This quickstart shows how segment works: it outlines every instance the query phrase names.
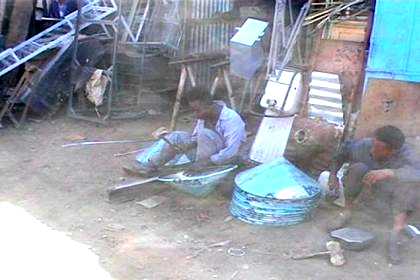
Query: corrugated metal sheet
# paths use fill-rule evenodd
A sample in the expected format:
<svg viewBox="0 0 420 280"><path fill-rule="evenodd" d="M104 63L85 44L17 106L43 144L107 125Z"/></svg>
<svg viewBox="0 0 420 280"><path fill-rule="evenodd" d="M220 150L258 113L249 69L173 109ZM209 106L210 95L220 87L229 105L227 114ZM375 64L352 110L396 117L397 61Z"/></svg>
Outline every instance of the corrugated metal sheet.
<svg viewBox="0 0 420 280"><path fill-rule="evenodd" d="M416 0L377 0L376 7L367 71L367 77L393 79L405 81L420 82L420 41L417 36L420 32L420 23L419 19L420 13L420 1Z"/></svg>
<svg viewBox="0 0 420 280"><path fill-rule="evenodd" d="M184 2L184 15L183 17L185 22L184 31L184 35L182 39L182 48L179 55L184 56L194 54L219 52L226 49L229 44L230 34L232 30L232 24L223 20L219 16L223 13L230 11L232 8L232 0L189 0Z"/></svg>
<svg viewBox="0 0 420 280"><path fill-rule="evenodd" d="M147 41L164 43L168 48L168 57L179 57L198 56L201 54L228 53L229 47L229 40L233 32L233 26L232 22L224 20L220 15L231 10L233 6L233 0L155 0L152 14L147 34ZM210 87L212 75L208 66L216 61L195 63L191 66L196 77L196 81L198 85Z"/></svg>
<svg viewBox="0 0 420 280"><path fill-rule="evenodd" d="M309 117L314 118L320 118L337 125L344 125L344 118L342 100L342 96L340 90L340 84L338 75L318 72L313 72L310 87L308 104L309 110Z"/></svg>
<svg viewBox="0 0 420 280"><path fill-rule="evenodd" d="M186 0L183 4L184 19L183 34L180 44L180 49L176 55L180 57L203 54L228 53L229 43L230 38L233 31L233 26L231 22L223 20L220 15L231 10L233 6L233 0ZM196 76L197 84L209 87L212 79L212 74L209 69L209 65L215 62L207 62L193 63L192 68Z"/></svg>
<svg viewBox="0 0 420 280"><path fill-rule="evenodd" d="M186 16L191 19L206 19L211 18L221 13L226 12L231 10L232 6L232 0L185 0L186 11L188 11Z"/></svg>

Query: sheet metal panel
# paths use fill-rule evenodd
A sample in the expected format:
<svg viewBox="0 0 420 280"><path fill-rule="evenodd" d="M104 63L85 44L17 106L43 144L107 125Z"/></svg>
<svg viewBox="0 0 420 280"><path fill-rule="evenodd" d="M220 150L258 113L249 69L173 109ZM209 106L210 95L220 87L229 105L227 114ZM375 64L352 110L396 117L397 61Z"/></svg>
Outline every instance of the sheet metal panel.
<svg viewBox="0 0 420 280"><path fill-rule="evenodd" d="M219 15L232 9L233 5L233 0L186 0L183 7L184 15L183 14L184 24L183 28L184 32L181 39L180 48L176 55L180 57L203 54L228 53L229 45L229 40L233 31L233 27L232 23L225 21L219 17ZM209 87L212 79L212 74L209 68L209 62L200 62L192 65L193 72L196 76L197 84ZM211 63L215 63L213 60Z"/></svg>
<svg viewBox="0 0 420 280"><path fill-rule="evenodd" d="M367 85L366 95L363 100L361 110L356 127L356 138L370 137L375 129L385 125L393 125L401 129L407 137L414 137L420 135L420 83L405 82L393 80L374 79L370 79Z"/></svg>

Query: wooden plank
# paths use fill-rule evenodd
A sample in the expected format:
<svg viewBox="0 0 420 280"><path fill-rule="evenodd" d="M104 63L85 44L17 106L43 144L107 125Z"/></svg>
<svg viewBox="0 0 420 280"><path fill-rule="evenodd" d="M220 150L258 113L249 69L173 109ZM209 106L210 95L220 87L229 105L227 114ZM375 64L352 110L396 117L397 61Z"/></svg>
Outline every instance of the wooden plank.
<svg viewBox="0 0 420 280"><path fill-rule="evenodd" d="M7 34L7 46L12 46L24 41L25 41L28 34L29 28L31 21L33 10L33 1L14 1L14 5L10 20L9 26L9 30Z"/></svg>
<svg viewBox="0 0 420 280"><path fill-rule="evenodd" d="M176 98L173 109L172 117L170 125L170 129L171 131L175 129L179 111L183 94L187 77L187 69L185 65L183 65L181 72Z"/></svg>

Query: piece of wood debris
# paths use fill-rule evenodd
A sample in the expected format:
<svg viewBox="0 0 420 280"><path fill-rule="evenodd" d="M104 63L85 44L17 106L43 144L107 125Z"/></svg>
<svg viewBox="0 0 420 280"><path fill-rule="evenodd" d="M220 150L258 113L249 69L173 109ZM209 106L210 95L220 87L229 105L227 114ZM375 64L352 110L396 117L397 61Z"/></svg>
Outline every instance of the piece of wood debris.
<svg viewBox="0 0 420 280"><path fill-rule="evenodd" d="M231 242L231 240L228 240L224 241L211 244L202 248L198 250L193 254L185 258L190 259L197 257L203 252L212 248L224 247L225 246L229 245Z"/></svg>
<svg viewBox="0 0 420 280"><path fill-rule="evenodd" d="M107 224L109 225L105 226L105 229L109 231L121 231L125 230L125 226L124 226L120 224Z"/></svg>
<svg viewBox="0 0 420 280"><path fill-rule="evenodd" d="M146 199L135 203L149 209L154 208L158 206L168 199L167 198L167 197L156 195L155 195Z"/></svg>

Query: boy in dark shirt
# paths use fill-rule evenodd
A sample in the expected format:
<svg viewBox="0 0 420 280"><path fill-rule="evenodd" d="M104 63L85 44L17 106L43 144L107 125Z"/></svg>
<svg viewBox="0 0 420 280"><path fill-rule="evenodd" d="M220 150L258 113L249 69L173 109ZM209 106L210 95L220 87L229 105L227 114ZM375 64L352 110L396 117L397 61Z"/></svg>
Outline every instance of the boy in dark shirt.
<svg viewBox="0 0 420 280"><path fill-rule="evenodd" d="M401 130L393 126L385 126L376 130L373 139L363 139L344 143L335 156L330 172L329 185L331 190L336 190L338 186L337 172L344 162L349 162L350 166L345 176L343 181L346 204L345 210L328 225L328 230L334 230L342 227L349 221L354 200L356 199L363 189L375 193L379 192L387 198L390 202L394 217L393 229L390 234L388 252L391 263L396 264L400 263L401 259L398 244L401 232L407 224L408 217L417 207L417 205L420 201L420 165L409 148L405 143L405 137Z"/></svg>

